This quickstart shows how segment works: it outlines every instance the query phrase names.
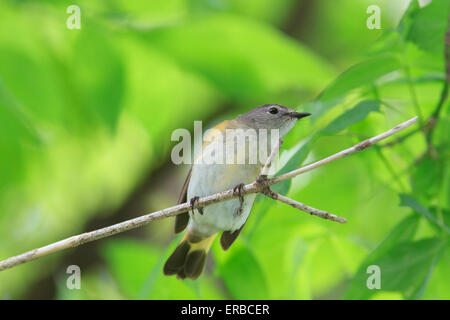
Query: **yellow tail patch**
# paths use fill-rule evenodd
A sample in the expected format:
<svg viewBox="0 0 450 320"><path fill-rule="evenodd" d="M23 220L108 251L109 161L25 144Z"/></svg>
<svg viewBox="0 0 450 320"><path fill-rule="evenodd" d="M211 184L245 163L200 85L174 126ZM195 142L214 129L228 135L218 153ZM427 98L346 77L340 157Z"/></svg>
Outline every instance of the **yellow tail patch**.
<svg viewBox="0 0 450 320"><path fill-rule="evenodd" d="M164 268L164 275L171 275L176 274L178 278L184 279L185 277L195 279L202 273L205 263L207 254L216 236L216 234L210 236L197 242L190 242L188 232L185 232L180 242L175 250L165 263Z"/></svg>

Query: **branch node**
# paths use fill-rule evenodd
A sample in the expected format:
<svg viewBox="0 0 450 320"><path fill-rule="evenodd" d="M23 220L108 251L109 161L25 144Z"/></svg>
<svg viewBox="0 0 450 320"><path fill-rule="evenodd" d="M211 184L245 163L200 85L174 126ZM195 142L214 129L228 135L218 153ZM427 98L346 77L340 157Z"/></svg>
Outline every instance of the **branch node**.
<svg viewBox="0 0 450 320"><path fill-rule="evenodd" d="M367 140L365 140L361 142L356 145L355 144L355 148L358 152L359 151L363 150L367 148L372 144L368 138Z"/></svg>

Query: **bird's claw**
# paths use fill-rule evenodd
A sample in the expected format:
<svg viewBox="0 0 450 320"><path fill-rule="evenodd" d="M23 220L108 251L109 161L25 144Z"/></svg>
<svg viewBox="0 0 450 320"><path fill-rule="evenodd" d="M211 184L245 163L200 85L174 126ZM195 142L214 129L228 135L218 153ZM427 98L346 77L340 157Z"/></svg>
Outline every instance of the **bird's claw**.
<svg viewBox="0 0 450 320"><path fill-rule="evenodd" d="M193 208L197 205L200 198L198 196L194 196L190 201L192 212L194 215L194 209L196 208ZM198 207L197 209L200 214L203 215L203 209L202 207Z"/></svg>
<svg viewBox="0 0 450 320"><path fill-rule="evenodd" d="M244 199L242 193L243 188L245 185L244 183L240 183L235 187L233 189L234 194L239 196L240 204L239 208L237 212L238 215L240 215L242 214Z"/></svg>

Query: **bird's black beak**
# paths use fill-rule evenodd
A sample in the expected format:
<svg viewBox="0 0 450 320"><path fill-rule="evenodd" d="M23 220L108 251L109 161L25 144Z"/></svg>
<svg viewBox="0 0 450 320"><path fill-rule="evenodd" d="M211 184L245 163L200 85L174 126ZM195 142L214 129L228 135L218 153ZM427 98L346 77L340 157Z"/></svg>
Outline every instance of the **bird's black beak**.
<svg viewBox="0 0 450 320"><path fill-rule="evenodd" d="M288 116L299 119L310 116L312 114L310 113L303 113L295 112L291 112L287 114Z"/></svg>

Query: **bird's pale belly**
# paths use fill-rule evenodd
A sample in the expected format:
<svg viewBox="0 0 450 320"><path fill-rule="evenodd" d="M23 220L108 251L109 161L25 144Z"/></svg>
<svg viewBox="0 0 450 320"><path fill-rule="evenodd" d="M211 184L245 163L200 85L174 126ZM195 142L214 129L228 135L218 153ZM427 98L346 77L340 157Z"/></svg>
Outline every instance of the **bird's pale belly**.
<svg viewBox="0 0 450 320"><path fill-rule="evenodd" d="M233 188L242 183L247 184L252 182L257 178L260 169L260 165L249 165L235 164L231 165L221 164L199 164L194 165L187 195L189 200L196 196L202 197ZM230 231L234 231L238 229L245 223L253 205L256 195L245 195L242 210L239 215L240 200L237 198L213 204L203 208L203 216L196 209L193 215L190 211L190 221L188 229L192 232L206 236L225 230Z"/></svg>

